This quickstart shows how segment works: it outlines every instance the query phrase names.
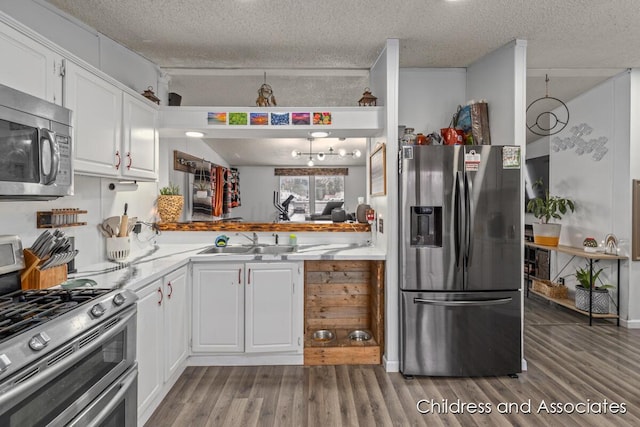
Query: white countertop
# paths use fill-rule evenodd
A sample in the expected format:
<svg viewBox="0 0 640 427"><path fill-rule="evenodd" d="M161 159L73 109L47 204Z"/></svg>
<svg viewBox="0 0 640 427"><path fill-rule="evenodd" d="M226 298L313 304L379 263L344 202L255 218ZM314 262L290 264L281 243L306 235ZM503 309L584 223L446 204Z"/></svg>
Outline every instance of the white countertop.
<svg viewBox="0 0 640 427"><path fill-rule="evenodd" d="M190 262L278 261L331 260L385 260L386 254L378 248L366 245L342 243L334 244L316 244L300 245L296 251L277 255L263 254L240 254L234 253L200 254L198 253L212 245L192 244L163 244L131 257L124 262L118 263L108 261L81 268L75 273L69 275L69 279L88 278L96 281L98 287L109 288L118 286L136 290L176 269L186 265Z"/></svg>

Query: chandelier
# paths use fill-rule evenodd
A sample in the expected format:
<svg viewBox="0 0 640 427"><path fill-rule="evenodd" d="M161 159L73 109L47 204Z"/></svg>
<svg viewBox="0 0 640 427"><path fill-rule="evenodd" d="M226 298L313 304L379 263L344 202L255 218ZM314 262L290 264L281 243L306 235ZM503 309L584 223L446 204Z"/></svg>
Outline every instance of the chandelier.
<svg viewBox="0 0 640 427"><path fill-rule="evenodd" d="M314 162L313 159L315 155L318 161L324 161L327 156L337 156L341 157L351 156L354 158L359 158L362 154L360 150L356 149L348 153L345 149L340 149L336 151L333 147L329 147L328 152L313 152L312 147L313 138L308 138L309 144L309 152L304 152L293 150L291 154L293 158L308 157L307 165L310 167L314 166Z"/></svg>

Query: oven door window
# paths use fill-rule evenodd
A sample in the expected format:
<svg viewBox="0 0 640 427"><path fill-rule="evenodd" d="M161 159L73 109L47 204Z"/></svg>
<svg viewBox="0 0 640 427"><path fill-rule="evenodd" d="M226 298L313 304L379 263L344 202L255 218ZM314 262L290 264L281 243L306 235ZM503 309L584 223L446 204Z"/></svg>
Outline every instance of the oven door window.
<svg viewBox="0 0 640 427"><path fill-rule="evenodd" d="M125 329L73 365L42 385L0 416L0 426L45 426L55 420L56 424L75 415L93 400L97 395L126 370L128 364L133 362L127 360L126 338L127 333Z"/></svg>
<svg viewBox="0 0 640 427"><path fill-rule="evenodd" d="M40 179L38 129L33 127L18 124L4 120L0 120L0 158L0 181L11 182L34 183L38 183Z"/></svg>

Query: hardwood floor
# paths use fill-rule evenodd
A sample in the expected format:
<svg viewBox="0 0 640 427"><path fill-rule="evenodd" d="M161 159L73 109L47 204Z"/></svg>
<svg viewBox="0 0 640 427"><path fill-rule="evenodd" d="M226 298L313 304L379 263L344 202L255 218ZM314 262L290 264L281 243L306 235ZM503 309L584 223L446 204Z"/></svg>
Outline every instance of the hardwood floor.
<svg viewBox="0 0 640 427"><path fill-rule="evenodd" d="M396 426L414 425L445 426L526 426L530 425L569 426L640 426L640 331L616 327L605 320L588 327L587 318L530 298L525 305L525 355L529 369L518 377L458 378L420 377L405 379L400 373L388 373L380 366L327 366L189 367L182 376L146 425L153 426ZM419 414L416 404L423 399L420 409L435 408L431 413ZM572 413L551 413L559 404ZM579 413L568 406L585 403L578 408L593 413ZM625 406L625 413L613 413L615 404ZM478 404L474 414L466 404ZM457 405L465 404L464 411L459 411ZM480 414L479 407L486 410Z"/></svg>

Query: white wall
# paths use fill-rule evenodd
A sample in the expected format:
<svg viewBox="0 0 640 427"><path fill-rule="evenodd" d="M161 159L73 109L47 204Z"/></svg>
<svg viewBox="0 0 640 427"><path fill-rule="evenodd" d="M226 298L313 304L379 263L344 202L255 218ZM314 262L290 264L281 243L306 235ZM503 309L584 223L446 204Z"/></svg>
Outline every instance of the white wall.
<svg viewBox="0 0 640 427"><path fill-rule="evenodd" d="M466 93L468 100L475 100L486 99L489 107L489 117L492 145L516 145L525 146L525 139L526 123L525 119L526 79L526 41L520 40L515 40L483 57L467 68L467 82Z"/></svg>
<svg viewBox="0 0 640 427"><path fill-rule="evenodd" d="M272 88L278 106L356 106L368 84L368 70L269 70L267 74L267 82ZM186 75L180 73L185 71L168 69L170 77L169 90L182 96L182 106L256 106L257 92L264 81L263 69L256 72L249 70L221 70L215 73L203 70L201 75L190 73Z"/></svg>
<svg viewBox="0 0 640 427"><path fill-rule="evenodd" d="M441 129L449 126L452 116L456 113L458 105L464 104L466 99L466 69L433 69L401 68L399 76L399 88L398 121L401 125L414 128L416 133L430 134L435 131L439 134Z"/></svg>
<svg viewBox="0 0 640 427"><path fill-rule="evenodd" d="M631 231L631 180L633 172L638 176L638 153L631 142L632 132L637 132L633 125L631 105L640 94L636 86L632 91L632 80L630 72L624 72L610 79L567 103L571 115L569 124L563 131L551 137L552 145L554 137L565 138L572 136L571 127L585 123L594 129L590 134L582 138L586 140L603 136L608 139L606 146L609 152L599 161L592 160L591 154L578 155L574 149L550 151L550 193L571 198L576 203L576 212L566 216L560 221L563 225L560 243L580 248L585 237L593 237L600 242L610 232L619 238L622 255L630 255ZM616 284L615 263L602 262L595 267L604 269L601 279L617 286L615 292L619 291L621 300L620 312L622 323L628 326L640 327L640 304L632 298L634 292L631 277L639 277L634 264L626 261L622 263L620 284ZM570 258L559 254L552 263L552 277L558 274L565 277L567 285L572 289L576 282L571 275L577 266L584 267L587 263L581 259L575 260L562 270Z"/></svg>
<svg viewBox="0 0 640 427"><path fill-rule="evenodd" d="M368 141L367 157L382 143L386 144L386 196L373 196L367 195L368 202L376 212L378 222L382 220L384 225L382 234L379 227L372 229L373 243L388 254L385 266L385 347L384 362L387 371L399 371L399 326L398 263L397 255L398 247L397 215L398 203L397 186L398 182L397 171L398 133L399 39L388 39L385 48L371 69L370 80L370 88L378 97L378 105L386 106L385 135L379 138L373 138ZM367 179L367 194L371 191ZM370 171L368 162L366 171Z"/></svg>
<svg viewBox="0 0 640 427"><path fill-rule="evenodd" d="M270 166L258 167L242 166L238 168L240 176L240 188L241 206L232 210L231 217L240 216L244 221L263 222L273 222L277 216L277 211L273 205L273 199L274 191L279 191L279 177L274 175L274 167Z"/></svg>
<svg viewBox="0 0 640 427"><path fill-rule="evenodd" d="M105 260L105 244L104 239L97 229L97 224L107 217L122 214L124 209L124 203L129 203L128 216L137 216L140 220L153 221L154 217L154 204L156 197L157 183L140 183L137 192L115 192L108 189L108 185L112 180L91 177L75 176L75 195L50 201L0 201L0 234L16 234L22 238L24 247L29 247L38 235L45 230L36 228L36 211L48 211L54 208L76 208L88 211L88 213L79 215L77 220L88 224L81 226L60 228L69 236L76 237L76 247L79 251L76 261L76 266L90 265ZM148 248L147 243L139 243L133 238L132 243L132 252Z"/></svg>

